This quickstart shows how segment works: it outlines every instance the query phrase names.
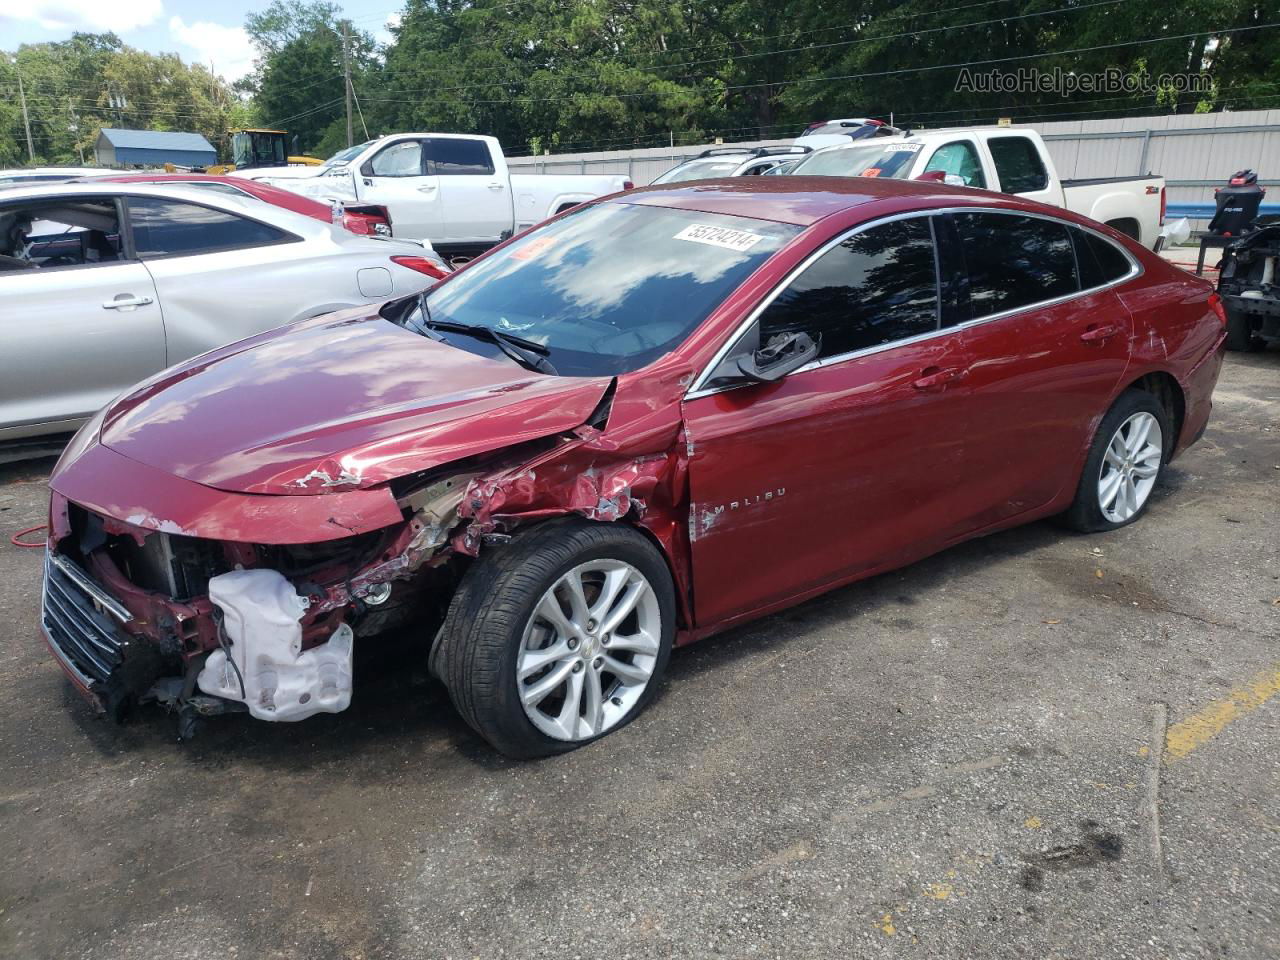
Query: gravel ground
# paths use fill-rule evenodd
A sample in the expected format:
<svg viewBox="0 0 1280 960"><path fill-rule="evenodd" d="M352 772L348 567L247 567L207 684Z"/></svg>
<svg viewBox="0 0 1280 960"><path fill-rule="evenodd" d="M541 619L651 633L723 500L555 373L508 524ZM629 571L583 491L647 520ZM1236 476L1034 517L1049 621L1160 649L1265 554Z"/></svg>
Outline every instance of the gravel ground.
<svg viewBox="0 0 1280 960"><path fill-rule="evenodd" d="M1228 358L1207 436L1171 469L1146 519L1117 534L1082 538L1042 523L977 541L675 654L663 692L643 718L588 750L524 765L499 759L469 732L425 673L366 656L352 710L288 726L222 717L191 742L176 744L174 719L152 709L121 728L94 718L45 652L37 632L41 553L0 546L0 687L6 702L0 732L0 956L20 958L196 958L873 957L1280 957L1280 352ZM0 465L0 529L7 533L43 520L47 461Z"/></svg>

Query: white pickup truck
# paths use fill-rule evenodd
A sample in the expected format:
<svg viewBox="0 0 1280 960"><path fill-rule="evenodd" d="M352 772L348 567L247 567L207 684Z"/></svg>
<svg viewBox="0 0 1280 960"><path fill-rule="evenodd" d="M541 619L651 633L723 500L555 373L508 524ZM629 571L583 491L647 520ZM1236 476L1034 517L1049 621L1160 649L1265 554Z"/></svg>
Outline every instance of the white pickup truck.
<svg viewBox="0 0 1280 960"><path fill-rule="evenodd" d="M905 179L934 178L950 183L1008 193L1071 210L1119 230L1152 249L1163 225L1166 197L1164 178L1155 175L1060 181L1044 142L1036 131L1020 126L933 130L852 142L816 150L790 169L787 175L863 176Z"/></svg>
<svg viewBox="0 0 1280 960"><path fill-rule="evenodd" d="M594 198L632 188L634 184L623 175L523 175L510 173L501 146L495 137L433 133L408 133L384 137L344 150L319 167L251 169L231 174L263 181L321 201L364 207L382 207L388 213L393 236L430 241L439 252L452 256L475 254L563 210Z"/></svg>

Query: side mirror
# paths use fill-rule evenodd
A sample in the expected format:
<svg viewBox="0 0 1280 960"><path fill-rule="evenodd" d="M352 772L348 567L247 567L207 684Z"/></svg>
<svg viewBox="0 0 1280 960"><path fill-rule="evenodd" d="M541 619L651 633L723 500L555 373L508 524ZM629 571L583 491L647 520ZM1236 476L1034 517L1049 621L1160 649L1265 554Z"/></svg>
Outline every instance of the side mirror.
<svg viewBox="0 0 1280 960"><path fill-rule="evenodd" d="M749 380L764 383L775 382L807 364L818 356L820 349L820 336L816 341L804 332L776 335L764 346L747 356L741 357L737 363L738 371Z"/></svg>

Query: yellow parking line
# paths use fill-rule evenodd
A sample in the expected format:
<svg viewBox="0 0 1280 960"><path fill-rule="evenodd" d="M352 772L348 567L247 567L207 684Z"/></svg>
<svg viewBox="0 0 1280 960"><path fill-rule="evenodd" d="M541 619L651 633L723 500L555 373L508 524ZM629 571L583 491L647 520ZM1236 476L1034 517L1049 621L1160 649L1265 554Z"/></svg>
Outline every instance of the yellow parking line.
<svg viewBox="0 0 1280 960"><path fill-rule="evenodd" d="M1258 674L1250 681L1229 691L1223 699L1212 704L1168 728L1165 744L1166 758L1171 761L1183 758L1214 737L1234 721L1258 708L1280 692L1280 669L1272 669Z"/></svg>

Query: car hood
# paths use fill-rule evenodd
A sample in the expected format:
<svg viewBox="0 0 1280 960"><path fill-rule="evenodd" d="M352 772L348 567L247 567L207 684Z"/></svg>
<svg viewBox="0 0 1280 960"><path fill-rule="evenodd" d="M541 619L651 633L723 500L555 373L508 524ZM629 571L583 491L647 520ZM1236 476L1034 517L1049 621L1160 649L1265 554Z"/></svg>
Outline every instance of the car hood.
<svg viewBox="0 0 1280 960"><path fill-rule="evenodd" d="M291 325L209 353L164 372L112 404L103 419L98 442L123 456L218 490L260 494L317 494L366 487L468 456L573 429L585 422L601 399L611 378L564 378L531 373L510 362L485 358L417 335L360 308Z"/></svg>

